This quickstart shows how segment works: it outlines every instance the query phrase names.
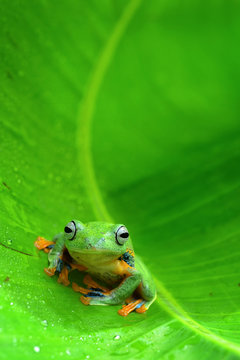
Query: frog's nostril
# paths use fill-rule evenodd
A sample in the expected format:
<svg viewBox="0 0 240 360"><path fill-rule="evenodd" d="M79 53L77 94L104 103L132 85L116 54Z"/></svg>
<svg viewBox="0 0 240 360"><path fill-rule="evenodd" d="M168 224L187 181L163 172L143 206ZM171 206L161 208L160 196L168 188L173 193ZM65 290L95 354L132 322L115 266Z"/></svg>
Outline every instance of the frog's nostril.
<svg viewBox="0 0 240 360"><path fill-rule="evenodd" d="M94 246L91 244L91 239L87 237L85 238L84 239L86 248L90 249L91 248Z"/></svg>
<svg viewBox="0 0 240 360"><path fill-rule="evenodd" d="M84 240L85 241L85 245L88 246L90 245L90 239L86 237Z"/></svg>

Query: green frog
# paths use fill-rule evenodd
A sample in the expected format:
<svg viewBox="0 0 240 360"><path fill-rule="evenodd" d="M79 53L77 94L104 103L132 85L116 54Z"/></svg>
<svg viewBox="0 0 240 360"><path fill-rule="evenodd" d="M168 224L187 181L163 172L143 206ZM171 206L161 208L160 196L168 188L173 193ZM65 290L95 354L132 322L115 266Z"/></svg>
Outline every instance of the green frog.
<svg viewBox="0 0 240 360"><path fill-rule="evenodd" d="M131 238L127 229L123 224L114 224L103 222L89 222L85 224L77 220L72 220L65 227L63 232L57 234L51 242L39 236L35 242L35 247L48 253L48 259L49 263L48 267L44 269L47 275L52 276L57 272L59 275L58 282L68 286L70 283L68 276L69 272L75 269L86 272L83 281L87 288L82 287L73 282L72 287L74 290L81 293L80 299L83 304L88 305L115 305L122 304L122 308L118 312L121 316L126 316L134 310L139 313L144 313L156 299L156 288L151 275L147 268L139 258L135 256L132 243Z"/></svg>

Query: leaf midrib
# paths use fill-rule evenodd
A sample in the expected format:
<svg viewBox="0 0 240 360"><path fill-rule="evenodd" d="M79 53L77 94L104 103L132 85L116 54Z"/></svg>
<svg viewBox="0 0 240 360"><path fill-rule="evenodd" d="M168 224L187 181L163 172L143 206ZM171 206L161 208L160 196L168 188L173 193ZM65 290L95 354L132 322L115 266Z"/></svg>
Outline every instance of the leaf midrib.
<svg viewBox="0 0 240 360"><path fill-rule="evenodd" d="M91 202L97 218L103 220L111 222L112 220L103 202L97 183L94 171L93 166L90 148L91 141L90 137L92 120L95 109L96 100L105 75L113 57L116 49L128 25L135 13L141 2L141 0L131 0L126 7L117 23L102 52L90 77L90 80L84 97L81 103L77 124L77 146L79 149L79 165L84 167L84 173L86 182L86 186L89 198Z"/></svg>

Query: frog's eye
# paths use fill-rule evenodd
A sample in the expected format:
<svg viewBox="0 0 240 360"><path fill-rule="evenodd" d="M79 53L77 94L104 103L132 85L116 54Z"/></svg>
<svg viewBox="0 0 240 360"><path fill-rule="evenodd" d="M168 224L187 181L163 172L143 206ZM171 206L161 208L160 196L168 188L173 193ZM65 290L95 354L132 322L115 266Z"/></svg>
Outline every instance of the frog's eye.
<svg viewBox="0 0 240 360"><path fill-rule="evenodd" d="M117 231L116 234L116 241L119 245L123 245L128 239L129 238L129 234L127 228L124 226L120 226Z"/></svg>
<svg viewBox="0 0 240 360"><path fill-rule="evenodd" d="M64 231L68 238L68 240L73 240L76 234L76 225L74 221L69 222L66 226L65 225Z"/></svg>

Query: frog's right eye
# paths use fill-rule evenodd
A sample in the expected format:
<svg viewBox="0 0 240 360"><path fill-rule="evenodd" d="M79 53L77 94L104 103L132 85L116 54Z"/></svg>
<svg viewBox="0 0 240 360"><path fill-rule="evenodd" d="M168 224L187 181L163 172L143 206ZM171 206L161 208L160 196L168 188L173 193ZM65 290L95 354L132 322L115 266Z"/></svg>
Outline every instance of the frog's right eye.
<svg viewBox="0 0 240 360"><path fill-rule="evenodd" d="M115 234L116 242L119 244L117 245L122 245L128 240L129 236L129 235L128 231L126 227L122 225L123 226L120 226Z"/></svg>
<svg viewBox="0 0 240 360"><path fill-rule="evenodd" d="M68 238L68 240L73 240L76 234L76 225L74 221L69 222L66 226L65 225L64 231Z"/></svg>

